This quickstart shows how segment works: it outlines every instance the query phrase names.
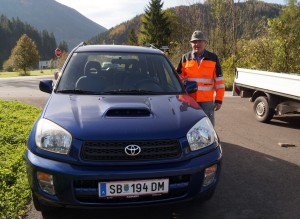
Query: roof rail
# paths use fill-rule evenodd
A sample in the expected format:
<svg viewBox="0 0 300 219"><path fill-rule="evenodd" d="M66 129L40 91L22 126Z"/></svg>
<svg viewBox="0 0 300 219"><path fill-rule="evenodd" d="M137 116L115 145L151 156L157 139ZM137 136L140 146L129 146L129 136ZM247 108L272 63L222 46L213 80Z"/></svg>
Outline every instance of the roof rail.
<svg viewBox="0 0 300 219"><path fill-rule="evenodd" d="M76 47L76 48L87 45L87 43L83 41L84 42L79 43Z"/></svg>
<svg viewBox="0 0 300 219"><path fill-rule="evenodd" d="M147 47L148 47L159 50L159 49L152 44L148 43L146 43L142 46Z"/></svg>

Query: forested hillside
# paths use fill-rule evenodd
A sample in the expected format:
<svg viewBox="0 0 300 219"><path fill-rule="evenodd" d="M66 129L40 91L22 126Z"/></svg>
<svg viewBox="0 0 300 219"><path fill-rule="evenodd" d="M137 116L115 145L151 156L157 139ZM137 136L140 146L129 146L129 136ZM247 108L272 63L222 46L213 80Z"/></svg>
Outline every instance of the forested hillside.
<svg viewBox="0 0 300 219"><path fill-rule="evenodd" d="M173 41L183 41L189 38L192 32L196 29L200 29L207 33L211 33L213 35L212 30L218 25L228 25L228 19L237 21L235 32L237 38L254 38L260 34L266 24L267 18L273 18L278 16L282 7L281 5L255 1L251 1L240 3L236 3L228 8L227 4L220 1L221 6L218 11L214 9L213 4L206 3L204 4L199 3L188 6L180 6L168 9L165 12L171 20L172 28ZM90 43L105 44L126 44L131 30L133 29L138 36L143 15L139 15L128 21L122 23L104 33L101 33L89 40Z"/></svg>
<svg viewBox="0 0 300 219"><path fill-rule="evenodd" d="M191 35L194 30L202 30L207 36L209 40L207 49L216 53L220 58L227 88L231 87L234 74L234 69L237 67L249 68L277 72L296 73L300 73L300 3L295 0L287 0L286 6L254 0L236 2L224 0L208 0L203 3L198 3L187 6L182 6L168 9L163 11L171 23L171 28L172 32L167 45L169 48L168 55L175 67L183 53L190 51L191 47L189 42ZM130 38L137 38L136 44L152 43L156 46L154 42L142 42L141 35L142 23L145 15L140 15L129 21L123 23L103 34L98 35L90 40L91 43L102 44L127 44L131 42Z"/></svg>
<svg viewBox="0 0 300 219"><path fill-rule="evenodd" d="M52 33L48 33L48 31L44 30L40 32L35 29L31 25L24 23L18 19L9 19L3 15L1 15L0 20L0 69L2 68L3 62L9 58L12 49L15 47L16 43L23 34L27 34L36 44L38 49L41 60L49 60L55 57L54 52L57 47L56 39Z"/></svg>
<svg viewBox="0 0 300 219"><path fill-rule="evenodd" d="M131 30L134 30L136 34L137 32L138 34L141 23L141 19L142 15L138 15L140 16L137 16L132 19L122 23L111 29L103 33L101 33L97 35L89 40L88 39L88 43L93 44L127 44L128 40L128 36L130 35Z"/></svg>

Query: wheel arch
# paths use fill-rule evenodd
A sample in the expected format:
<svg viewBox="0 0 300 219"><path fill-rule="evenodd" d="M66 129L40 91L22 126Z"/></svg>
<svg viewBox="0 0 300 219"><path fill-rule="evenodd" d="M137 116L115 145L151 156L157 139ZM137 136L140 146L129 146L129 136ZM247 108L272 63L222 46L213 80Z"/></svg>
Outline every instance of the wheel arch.
<svg viewBox="0 0 300 219"><path fill-rule="evenodd" d="M275 109L278 104L278 99L276 95L273 95L269 93L257 90L253 93L253 94L250 100L252 102L254 102L257 98L261 96L265 96L266 97L269 104L269 106L270 108Z"/></svg>
<svg viewBox="0 0 300 219"><path fill-rule="evenodd" d="M255 92L254 90L252 97L250 99L251 102L254 102L258 97L263 96L267 97L267 98L269 102L269 97L271 96L267 93L262 91L256 90Z"/></svg>

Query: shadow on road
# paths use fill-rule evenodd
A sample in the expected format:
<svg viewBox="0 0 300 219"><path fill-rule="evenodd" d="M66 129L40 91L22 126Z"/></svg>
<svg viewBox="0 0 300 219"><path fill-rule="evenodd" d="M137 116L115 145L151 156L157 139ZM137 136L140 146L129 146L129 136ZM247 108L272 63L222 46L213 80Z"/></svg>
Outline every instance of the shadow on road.
<svg viewBox="0 0 300 219"><path fill-rule="evenodd" d="M300 114L286 114L288 115L279 116L275 116L269 123L269 124L282 127L297 129L300 129Z"/></svg>
<svg viewBox="0 0 300 219"><path fill-rule="evenodd" d="M133 219L149 218L153 219L184 218L182 219L209 218L299 218L300 212L299 203L300 205L300 167L291 163L232 144L222 143L224 152L222 173L220 183L213 198L204 204L188 203L172 205L165 205L154 207L150 207L107 210L79 210L69 209L57 211L53 214L44 215L43 219L90 219L95 218L124 219L128 218Z"/></svg>

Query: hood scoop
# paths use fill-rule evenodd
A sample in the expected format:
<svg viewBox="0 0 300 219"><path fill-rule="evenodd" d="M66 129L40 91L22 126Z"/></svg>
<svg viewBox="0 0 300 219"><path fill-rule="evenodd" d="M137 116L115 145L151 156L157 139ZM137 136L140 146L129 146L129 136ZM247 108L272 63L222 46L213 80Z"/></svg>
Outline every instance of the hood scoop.
<svg viewBox="0 0 300 219"><path fill-rule="evenodd" d="M141 108L115 108L113 109L109 109L106 114L105 116L108 117L150 117L151 113L149 109Z"/></svg>

